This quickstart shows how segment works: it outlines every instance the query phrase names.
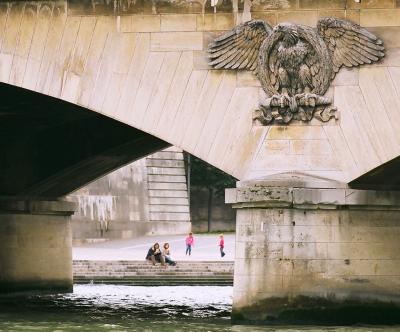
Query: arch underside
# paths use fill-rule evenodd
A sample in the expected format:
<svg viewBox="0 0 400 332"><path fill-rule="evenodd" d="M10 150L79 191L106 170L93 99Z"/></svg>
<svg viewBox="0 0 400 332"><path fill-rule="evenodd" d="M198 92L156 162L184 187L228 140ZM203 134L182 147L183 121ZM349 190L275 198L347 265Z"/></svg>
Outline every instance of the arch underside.
<svg viewBox="0 0 400 332"><path fill-rule="evenodd" d="M59 99L6 84L0 82L0 97L2 101L0 108L0 151L2 156L0 160L0 196L57 197L65 195L108 173L126 164L171 145L154 136L103 115ZM348 186L358 189L371 189L398 190L400 186L400 177L398 173L400 158L394 159L351 181Z"/></svg>
<svg viewBox="0 0 400 332"><path fill-rule="evenodd" d="M105 174L133 161L164 148L170 145L155 137L117 121L97 113L60 100L23 89L0 83L0 97L2 101L0 105L0 196L58 197L69 193Z"/></svg>
<svg viewBox="0 0 400 332"><path fill-rule="evenodd" d="M339 110L339 119L322 125L315 119L306 124L293 123L289 126L259 126L252 123L252 115L264 93L257 78L250 72L227 70L211 70L207 62L207 46L214 36L232 28L237 22L234 17L221 12L214 14L191 13L168 5L160 12L138 10L119 16L112 10L106 13L94 11L94 7L66 1L32 2L0 2L0 82L23 88L69 102L68 110L80 109L80 112L68 112L59 107L53 112L41 110L12 112L2 117L4 130L1 143L4 158L0 168L0 195L53 195L66 193L122 164L163 147L170 143L192 154L241 180L250 180L287 172L297 172L348 183L400 155L400 68L398 58L400 48L396 42L400 27L369 27L366 21L361 24L383 39L387 52L385 59L374 66L340 70L327 93ZM298 8L294 22L310 11ZM63 160L62 151L68 151L70 160ZM275 9L269 12L279 18L280 10ZM3 107L17 107L8 100ZM3 99L9 93L2 88ZM137 146L143 148L143 152L136 153ZM49 158L53 152L60 157ZM129 149L129 141L135 148Z"/></svg>
<svg viewBox="0 0 400 332"><path fill-rule="evenodd" d="M355 179L349 183L349 187L356 189L364 189L387 190L400 190L400 157L397 157L383 164Z"/></svg>

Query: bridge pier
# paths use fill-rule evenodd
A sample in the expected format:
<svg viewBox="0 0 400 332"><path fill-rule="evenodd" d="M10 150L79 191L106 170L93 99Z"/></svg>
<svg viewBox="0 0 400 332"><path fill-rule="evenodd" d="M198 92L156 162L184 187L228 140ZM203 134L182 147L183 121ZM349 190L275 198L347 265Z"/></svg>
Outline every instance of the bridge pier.
<svg viewBox="0 0 400 332"><path fill-rule="evenodd" d="M0 293L24 292L29 291L42 291L49 292L72 291L73 282L72 275L72 238L70 218L75 209L75 203L59 201L35 201L15 199L0 199Z"/></svg>
<svg viewBox="0 0 400 332"><path fill-rule="evenodd" d="M239 182L236 189L227 189L225 201L237 209L236 250L234 284L234 298L232 318L234 322L248 321L276 324L350 324L354 323L387 324L400 322L400 192L384 192L348 189L346 185L307 177L287 174L278 178L252 182Z"/></svg>

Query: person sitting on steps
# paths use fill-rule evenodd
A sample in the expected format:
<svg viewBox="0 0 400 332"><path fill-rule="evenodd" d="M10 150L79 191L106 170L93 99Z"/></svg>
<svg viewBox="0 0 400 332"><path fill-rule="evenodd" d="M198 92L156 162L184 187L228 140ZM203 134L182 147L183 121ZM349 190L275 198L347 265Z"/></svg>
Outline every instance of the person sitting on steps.
<svg viewBox="0 0 400 332"><path fill-rule="evenodd" d="M170 248L169 243L164 243L163 247L163 251L162 253L164 257L166 263L172 266L175 266L177 263L171 259Z"/></svg>
<svg viewBox="0 0 400 332"><path fill-rule="evenodd" d="M157 262L161 263L162 266L165 266L165 261L160 249L160 247L158 243L155 243L148 251L146 258L146 260L147 260L151 261L153 265L156 265Z"/></svg>

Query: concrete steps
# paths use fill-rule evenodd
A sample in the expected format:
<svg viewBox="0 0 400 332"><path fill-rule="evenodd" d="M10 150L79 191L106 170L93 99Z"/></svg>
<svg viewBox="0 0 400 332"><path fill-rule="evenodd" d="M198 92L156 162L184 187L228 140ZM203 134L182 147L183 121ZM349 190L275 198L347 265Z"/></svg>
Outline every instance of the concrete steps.
<svg viewBox="0 0 400 332"><path fill-rule="evenodd" d="M184 261L178 262L177 266L171 266L163 267L159 264L155 266L148 262L144 261L99 261L77 260L73 262L74 278L74 283L111 283L152 286L169 285L233 285L233 262L205 261Z"/></svg>

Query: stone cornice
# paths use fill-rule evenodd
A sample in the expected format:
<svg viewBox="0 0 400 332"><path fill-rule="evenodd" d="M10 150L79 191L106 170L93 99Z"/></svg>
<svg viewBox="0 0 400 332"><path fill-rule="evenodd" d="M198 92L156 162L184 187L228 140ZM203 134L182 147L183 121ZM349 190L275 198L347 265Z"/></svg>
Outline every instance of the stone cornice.
<svg viewBox="0 0 400 332"><path fill-rule="evenodd" d="M225 203L232 204L234 208L247 208L251 207L258 208L262 207L269 208L276 207L306 209L349 209L353 208L362 209L371 209L400 210L400 192L392 191L357 190L346 188L317 188L285 187L259 187L252 186L232 189L226 189L225 196Z"/></svg>

